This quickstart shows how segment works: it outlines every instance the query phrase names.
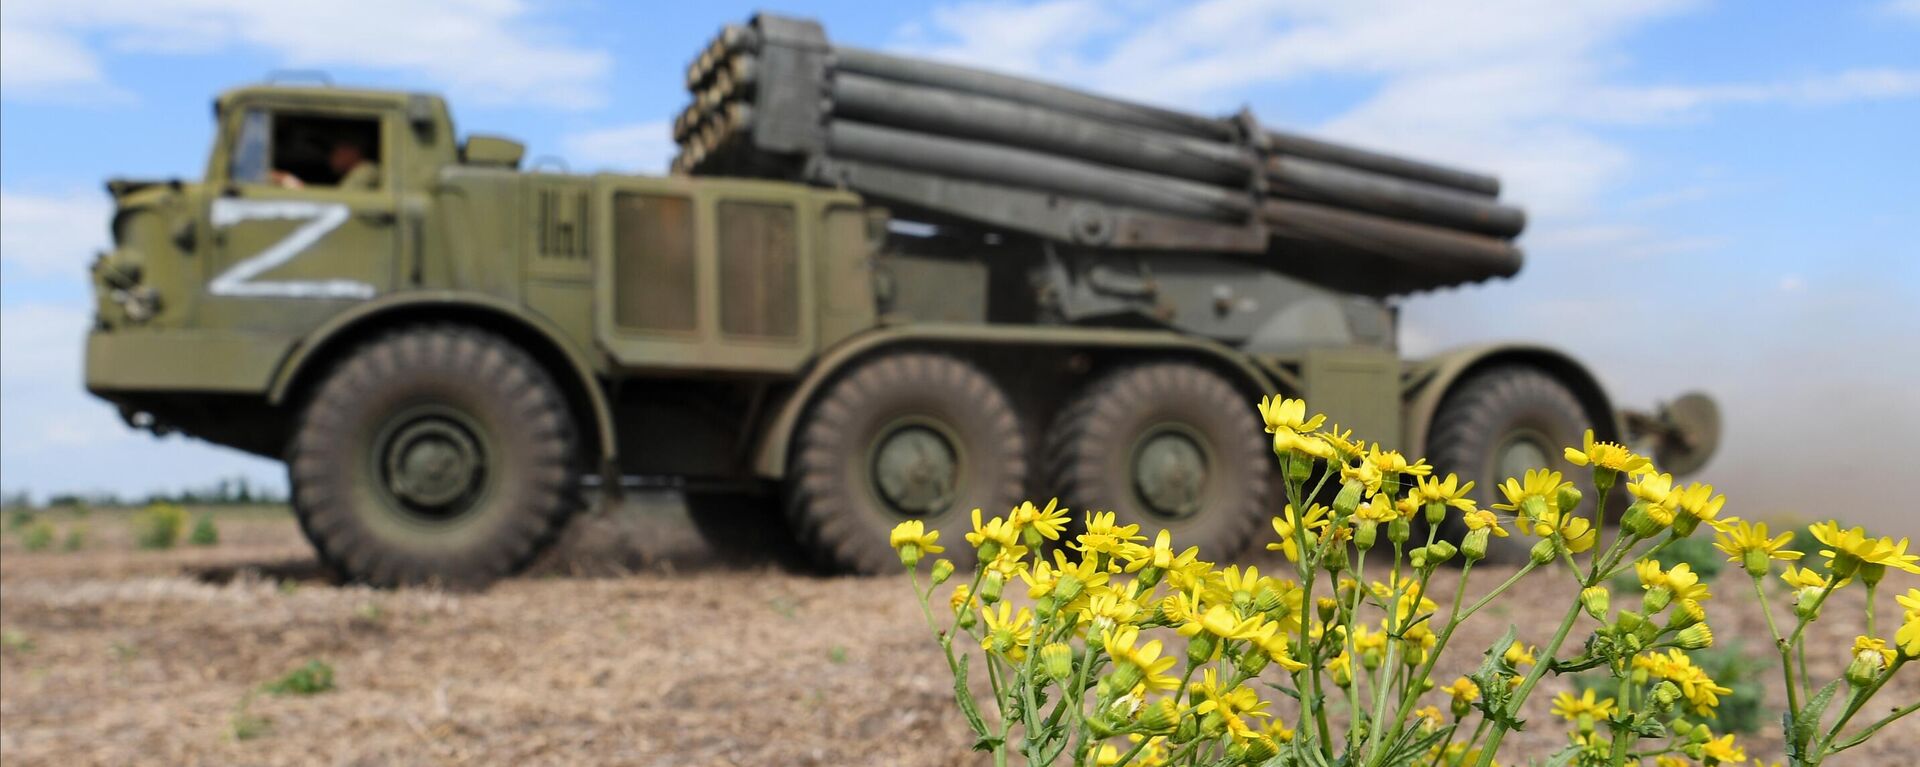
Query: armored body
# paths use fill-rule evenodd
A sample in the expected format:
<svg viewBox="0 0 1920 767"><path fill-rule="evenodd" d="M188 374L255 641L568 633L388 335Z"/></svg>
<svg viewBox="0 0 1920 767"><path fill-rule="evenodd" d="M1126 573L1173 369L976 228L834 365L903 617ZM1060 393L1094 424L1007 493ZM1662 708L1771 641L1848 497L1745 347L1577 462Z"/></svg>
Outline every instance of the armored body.
<svg viewBox="0 0 1920 767"><path fill-rule="evenodd" d="M1222 553L1240 548L1274 507L1272 460L1252 404L1266 393L1304 396L1344 427L1422 454L1489 491L1497 478L1561 462L1557 448L1592 428L1601 439L1652 438L1671 469L1696 469L1711 452L1717 417L1704 397L1628 418L1579 362L1538 344L1491 344L1409 362L1396 353L1396 296L1515 273L1522 217L1489 177L1263 129L1248 115L1207 119L968 69L832 46L812 22L764 15L722 33L687 71L693 103L674 125L682 150L670 177L525 171L519 143L491 136L457 137L446 103L429 94L270 85L238 88L217 99L218 138L202 182L113 181L115 247L93 266L98 319L87 341L87 386L144 429L176 430L288 463L294 511L323 560L368 583L482 584L520 568L582 507L592 486L611 496L631 477L670 477L686 490L696 524L717 537L755 517L728 516L740 497L764 499L823 561L858 572L891 570L886 530L906 518L958 535L973 508L1004 509L1027 497L1059 496Z"/></svg>

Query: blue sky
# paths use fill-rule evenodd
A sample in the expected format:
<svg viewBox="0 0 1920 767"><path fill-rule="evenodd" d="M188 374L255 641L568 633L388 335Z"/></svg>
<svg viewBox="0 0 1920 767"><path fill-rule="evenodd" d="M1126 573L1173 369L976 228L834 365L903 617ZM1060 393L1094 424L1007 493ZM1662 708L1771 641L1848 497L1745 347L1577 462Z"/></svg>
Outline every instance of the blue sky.
<svg viewBox="0 0 1920 767"><path fill-rule="evenodd" d="M1437 0L1155 2L1151 0L1044 0L1040 2L829 3L778 9L821 19L835 42L900 50L1045 77L1180 108L1223 113L1248 104L1268 123L1498 172L1532 216L1526 270L1515 280L1407 299L1402 344L1414 355L1477 339L1530 338L1561 344L1594 365L1623 402L1643 405L1693 387L1709 390L1726 406L1731 445L1708 473L1753 511L1815 516L1893 502L1884 491L1920 421L1920 398L1905 383L1920 378L1920 140L1920 0L1820 3L1635 0L1548 2ZM88 310L84 265L106 239L108 176L198 176L211 136L210 100L217 91L281 69L322 69L340 83L440 90L452 97L461 129L511 134L576 169L659 170L671 149L664 124L681 106L684 62L724 23L745 20L751 4L373 0L304 4L217 0L18 1L0 9L0 486L38 491L177 488L235 474L281 484L278 466L178 437L159 441L123 429L110 409L80 392L79 351ZM1800 473L1816 468L1868 489L1834 496Z"/></svg>

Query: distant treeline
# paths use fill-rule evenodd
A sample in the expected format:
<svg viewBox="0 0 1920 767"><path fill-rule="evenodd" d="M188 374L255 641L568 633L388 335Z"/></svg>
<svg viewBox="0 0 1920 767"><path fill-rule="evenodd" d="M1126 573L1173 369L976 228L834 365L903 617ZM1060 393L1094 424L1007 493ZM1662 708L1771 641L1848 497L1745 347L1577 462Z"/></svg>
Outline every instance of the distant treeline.
<svg viewBox="0 0 1920 767"><path fill-rule="evenodd" d="M218 480L210 485L173 492L159 492L142 495L122 495L111 492L61 492L47 495L45 505L49 507L100 507L141 506L157 503L168 503L184 505L243 505L281 503L285 501L285 496L274 488L257 485L243 475ZM33 507L33 495L29 490L17 489L6 493L0 500L0 504L8 508Z"/></svg>

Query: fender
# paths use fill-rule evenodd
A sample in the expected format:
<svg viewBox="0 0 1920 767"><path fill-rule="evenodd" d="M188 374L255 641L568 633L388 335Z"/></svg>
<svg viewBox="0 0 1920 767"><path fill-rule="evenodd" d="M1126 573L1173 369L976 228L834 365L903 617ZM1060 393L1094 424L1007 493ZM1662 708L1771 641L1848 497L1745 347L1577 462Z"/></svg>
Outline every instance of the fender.
<svg viewBox="0 0 1920 767"><path fill-rule="evenodd" d="M981 345L1086 349L1097 348L1188 352L1209 358L1240 374L1243 383L1261 392L1275 391L1273 381L1246 356L1230 348L1208 340L1167 331L1059 326L1011 326L913 324L871 330L843 340L817 357L805 375L759 435L751 470L767 480L784 478L791 439L801 417L822 386L859 359L889 347L908 344L937 347Z"/></svg>
<svg viewBox="0 0 1920 767"><path fill-rule="evenodd" d="M570 386L584 397L597 431L601 459L612 466L618 451L612 411L590 361L584 357L549 320L516 304L488 295L454 291L407 291L363 302L326 320L303 337L286 356L271 379L267 394L269 405L282 406L316 360L325 360L340 341L353 337L371 323L385 323L401 315L430 318L454 315L480 316L543 342L550 348L531 352L552 351L565 360L565 369L552 371L564 386Z"/></svg>
<svg viewBox="0 0 1920 767"><path fill-rule="evenodd" d="M1499 364L1531 365L1547 372L1568 386L1580 401L1595 425L1596 438L1618 442L1626 433L1623 421L1601 383L1588 367L1560 350L1531 343L1492 343L1452 349L1429 358L1409 364L1403 378L1405 446L1424 454L1430 423L1444 398L1462 378L1475 371Z"/></svg>

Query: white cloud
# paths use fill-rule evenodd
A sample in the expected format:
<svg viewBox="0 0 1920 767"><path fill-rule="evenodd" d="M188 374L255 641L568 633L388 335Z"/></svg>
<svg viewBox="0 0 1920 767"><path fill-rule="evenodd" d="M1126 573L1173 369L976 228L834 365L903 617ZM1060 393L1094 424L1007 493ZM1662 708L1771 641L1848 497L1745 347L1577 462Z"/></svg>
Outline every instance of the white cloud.
<svg viewBox="0 0 1920 767"><path fill-rule="evenodd" d="M603 169L634 173L664 173L676 148L668 122L661 120L622 125L569 134L562 138L562 146L569 160L578 169Z"/></svg>
<svg viewBox="0 0 1920 767"><path fill-rule="evenodd" d="M0 259L30 276L79 276L83 273L93 254L108 244L110 205L103 193L56 195L34 195L0 191Z"/></svg>
<svg viewBox="0 0 1920 767"><path fill-rule="evenodd" d="M206 53L236 47L266 49L285 67L350 67L407 72L424 76L465 100L494 104L531 102L564 107L593 106L603 100L602 82L611 66L607 52L573 47L546 35L519 0L339 0L323 3L265 3L248 0L107 0L82 4L53 0L11 0L0 8L0 82L12 97L70 98L79 93L115 94L103 61L109 53Z"/></svg>
<svg viewBox="0 0 1920 767"><path fill-rule="evenodd" d="M1376 81L1367 99L1313 129L1345 141L1497 172L1539 222L1590 214L1598 196L1632 172L1632 154L1596 130L1607 124L1658 122L1693 117L1714 106L1776 103L1809 106L1920 95L1920 70L1863 69L1788 81L1657 87L1615 81L1623 37L1655 20L1691 9L1695 0L1571 0L1545 9L1531 0L1357 0L1335 4L1296 0L1218 0L1170 7L1111 0L1052 0L1032 4L991 2L946 6L896 35L896 49L1072 84L1115 95L1197 110L1227 112L1247 89L1330 75ZM1252 105L1275 126L1289 126L1285 104Z"/></svg>
<svg viewBox="0 0 1920 767"><path fill-rule="evenodd" d="M1881 8L1885 12L1891 15L1899 16L1914 20L1920 20L1920 0L1889 0Z"/></svg>

